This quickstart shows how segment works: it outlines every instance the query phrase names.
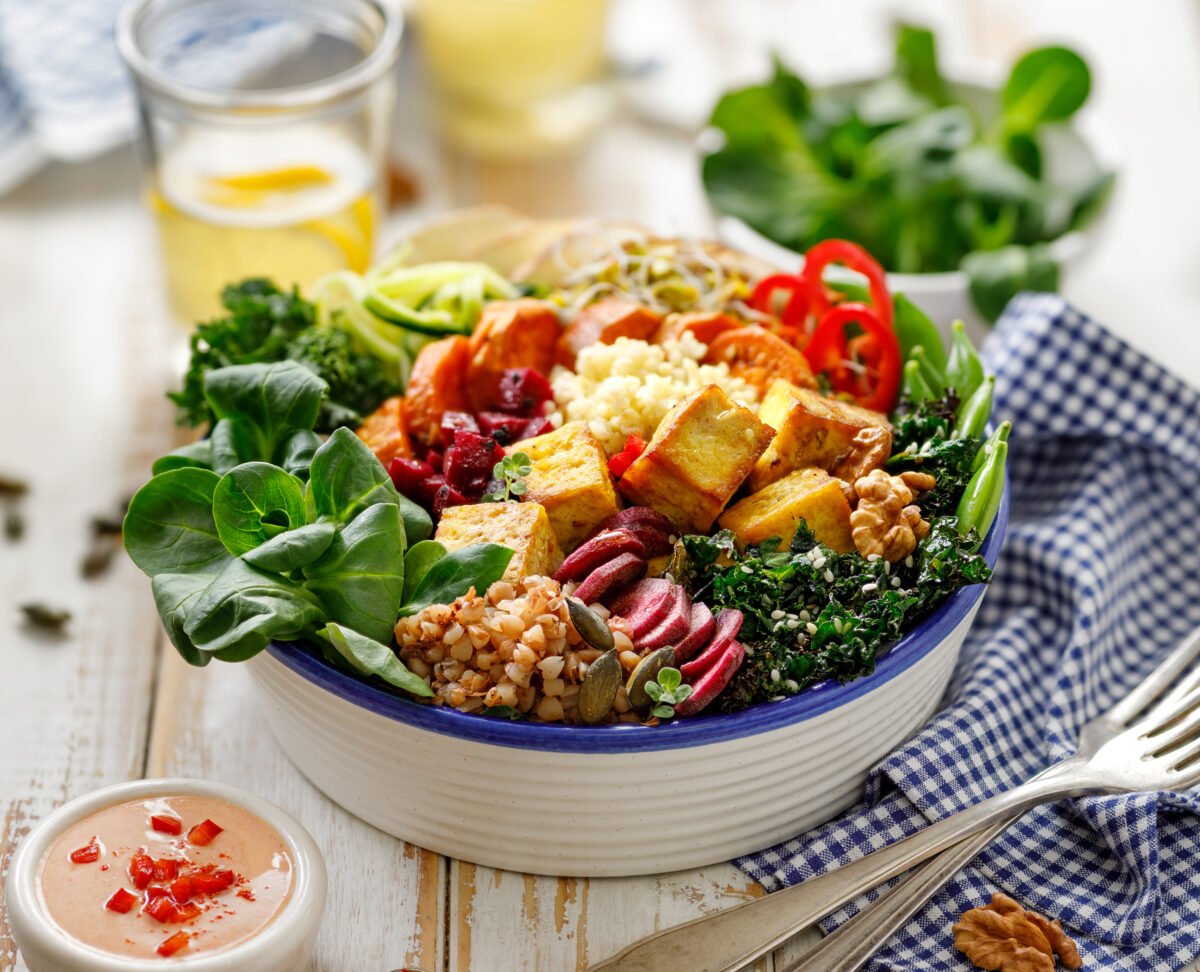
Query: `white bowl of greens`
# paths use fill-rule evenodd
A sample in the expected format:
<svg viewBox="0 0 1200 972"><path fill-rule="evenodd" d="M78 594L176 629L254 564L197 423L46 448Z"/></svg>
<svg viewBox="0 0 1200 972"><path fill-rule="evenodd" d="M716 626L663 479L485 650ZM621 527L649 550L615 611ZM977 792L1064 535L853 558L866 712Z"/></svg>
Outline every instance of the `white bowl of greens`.
<svg viewBox="0 0 1200 972"><path fill-rule="evenodd" d="M709 143L719 146L703 155L702 175L722 240L779 266L794 267L813 241L838 236L863 245L889 269L889 287L912 298L937 322L964 319L976 329L996 318L1011 296L1021 290L1057 290L1063 272L1083 258L1101 228L1118 166L1118 155L1108 130L1084 108L1092 82L1085 61L1061 46L1042 48L1022 56L1005 79L979 63L957 66L943 77L931 32L903 25L897 28L896 62L890 73L812 88L777 61L773 77L763 84L728 92L713 110Z"/></svg>

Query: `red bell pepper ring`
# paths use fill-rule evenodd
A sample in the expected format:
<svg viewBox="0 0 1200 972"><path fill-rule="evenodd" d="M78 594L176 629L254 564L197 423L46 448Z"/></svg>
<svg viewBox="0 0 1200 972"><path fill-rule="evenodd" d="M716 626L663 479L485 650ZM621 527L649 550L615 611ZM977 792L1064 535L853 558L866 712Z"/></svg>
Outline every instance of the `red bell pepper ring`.
<svg viewBox="0 0 1200 972"><path fill-rule="evenodd" d="M890 328L893 324L893 304L886 282L885 272L880 264L862 247L847 240L829 239L816 244L806 252L802 275L812 295L812 309L820 321L835 303L824 283L824 272L830 264L839 263L861 274L867 278L873 306L879 318Z"/></svg>
<svg viewBox="0 0 1200 972"><path fill-rule="evenodd" d="M807 280L798 275L788 274L774 274L764 278L757 283L749 299L749 305L759 312L776 316L784 326L797 328L806 332L806 320L813 305L813 293ZM778 311L775 299L777 293L786 295L786 299Z"/></svg>
<svg viewBox="0 0 1200 972"><path fill-rule="evenodd" d="M640 436L636 434L630 434L627 439L624 449L610 458L608 465L610 473L616 478L622 477L635 460L640 457L647 445L646 441Z"/></svg>
<svg viewBox="0 0 1200 972"><path fill-rule="evenodd" d="M834 391L849 394L863 407L886 413L894 406L901 381L901 356L899 343L892 328L883 322L873 307L858 302L847 302L830 308L823 316L812 339L804 352L814 372L826 374ZM856 323L863 333L851 339L846 337L846 326Z"/></svg>

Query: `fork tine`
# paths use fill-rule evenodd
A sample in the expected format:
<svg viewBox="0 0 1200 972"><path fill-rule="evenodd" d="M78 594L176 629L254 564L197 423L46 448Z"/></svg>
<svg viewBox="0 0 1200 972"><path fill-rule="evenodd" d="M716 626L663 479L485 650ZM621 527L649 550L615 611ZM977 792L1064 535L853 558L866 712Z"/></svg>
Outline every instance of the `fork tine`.
<svg viewBox="0 0 1200 972"><path fill-rule="evenodd" d="M1174 755L1169 768L1171 772L1183 773L1188 774L1186 778L1179 781L1178 787L1185 787L1193 785L1200 780L1200 739L1196 739L1190 747Z"/></svg>
<svg viewBox="0 0 1200 972"><path fill-rule="evenodd" d="M1185 715L1182 722L1170 727L1169 731L1159 735L1149 734L1143 737L1148 744L1147 754L1153 757L1162 757L1175 752L1192 741L1200 738L1200 714L1193 709Z"/></svg>
<svg viewBox="0 0 1200 972"><path fill-rule="evenodd" d="M1200 627L1197 627L1184 638L1178 646L1169 653L1159 665L1120 702L1111 708L1106 718L1116 726L1126 726L1131 724L1148 709L1155 706L1147 716L1158 711L1160 706L1173 704L1173 697L1178 698L1184 688L1183 684L1172 688L1176 680L1200 655ZM1166 696L1162 695L1169 687L1170 691Z"/></svg>

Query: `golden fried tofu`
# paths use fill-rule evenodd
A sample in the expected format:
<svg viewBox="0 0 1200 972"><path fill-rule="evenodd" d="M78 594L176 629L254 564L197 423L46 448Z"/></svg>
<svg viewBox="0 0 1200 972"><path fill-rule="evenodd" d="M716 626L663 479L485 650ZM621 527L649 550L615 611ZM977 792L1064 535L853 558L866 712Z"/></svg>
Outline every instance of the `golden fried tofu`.
<svg viewBox="0 0 1200 972"><path fill-rule="evenodd" d="M531 575L552 576L563 561L563 555L550 524L546 511L541 505L531 502L501 502L448 507L444 510L434 538L451 551L474 543L489 542L509 547L516 551L502 579L512 580Z"/></svg>
<svg viewBox="0 0 1200 972"><path fill-rule="evenodd" d="M726 511L719 519L719 526L733 531L741 548L773 537L779 537L785 546L789 543L801 520L805 521L819 541L841 553L851 552L855 549L850 522L851 509L839 481L819 468L807 468L792 472L740 501Z"/></svg>
<svg viewBox="0 0 1200 972"><path fill-rule="evenodd" d="M891 448L891 426L884 414L821 395L818 391L799 387L778 378L769 387L758 411L759 419L776 430L775 437L757 462L749 478L750 489L756 492L796 470L815 466L830 472L839 458L849 450L856 433L869 426L887 430L887 454Z"/></svg>
<svg viewBox="0 0 1200 972"><path fill-rule="evenodd" d="M645 451L629 468L619 482L620 491L632 504L652 507L667 516L681 533L705 533L744 480L775 434L749 410L731 401L720 387L714 384L700 389L680 401L661 421Z"/></svg>
<svg viewBox="0 0 1200 972"><path fill-rule="evenodd" d="M566 552L570 552L589 535L599 523L619 510L621 505L607 467L607 456L600 442L584 422L570 422L551 432L516 443L508 448L507 453L524 452L532 459L532 471L525 479L527 490L524 499L541 505L545 508L559 545Z"/></svg>

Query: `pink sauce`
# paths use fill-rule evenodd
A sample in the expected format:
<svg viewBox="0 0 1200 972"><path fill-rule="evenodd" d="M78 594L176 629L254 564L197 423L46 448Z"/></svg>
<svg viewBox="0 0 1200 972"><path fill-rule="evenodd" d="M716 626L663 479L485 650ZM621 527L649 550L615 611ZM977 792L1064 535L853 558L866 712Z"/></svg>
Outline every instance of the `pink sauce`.
<svg viewBox="0 0 1200 972"><path fill-rule="evenodd" d="M285 843L273 827L239 806L209 796L181 796L123 803L103 809L66 830L50 848L39 869L39 894L49 915L66 934L84 944L113 955L155 959L175 948L179 957L229 948L258 934L279 915L292 893L293 867ZM199 846L206 834L191 829L209 820L222 829L207 845ZM168 830L176 820L181 833L176 835L152 828L151 815L165 816ZM142 854L162 862L152 878ZM86 850L95 838L99 853ZM111 901L125 913L105 905Z"/></svg>

